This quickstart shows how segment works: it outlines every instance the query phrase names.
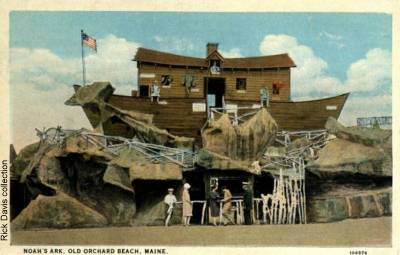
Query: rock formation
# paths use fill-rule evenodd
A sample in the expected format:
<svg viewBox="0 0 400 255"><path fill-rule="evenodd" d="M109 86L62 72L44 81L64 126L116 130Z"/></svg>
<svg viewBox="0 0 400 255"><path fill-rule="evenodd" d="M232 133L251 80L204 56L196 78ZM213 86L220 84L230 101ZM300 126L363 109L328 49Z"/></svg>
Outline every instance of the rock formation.
<svg viewBox="0 0 400 255"><path fill-rule="evenodd" d="M227 114L223 114L220 118L209 125L202 133L203 148L209 151L232 159L233 160L242 160L253 161L262 156L267 147L274 141L278 126L275 121L268 112L266 108L261 108L254 116L242 123L236 126L233 125Z"/></svg>
<svg viewBox="0 0 400 255"><path fill-rule="evenodd" d="M349 218L359 218L369 217L390 216L392 213L392 191L390 187L377 189L371 189L367 190L363 189L359 190L353 189L347 192L343 186L340 186L335 189L336 193L321 193L315 196L309 198L307 210L309 222L330 222L342 220Z"/></svg>
<svg viewBox="0 0 400 255"><path fill-rule="evenodd" d="M325 147L318 152L318 158L307 165L308 170L317 175L325 176L342 175L346 174L351 175L359 174L380 177L388 177L392 176L392 139L391 130L385 130L369 128L361 128L355 127L351 128L347 128L343 126L335 120L331 118L326 122L326 127L329 132L337 137L336 139L331 139Z"/></svg>
<svg viewBox="0 0 400 255"><path fill-rule="evenodd" d="M161 129L152 124L153 118L153 114L146 114L133 111L122 110L108 103L108 100L115 90L109 82L94 82L93 84L82 87L75 85L75 94L65 102L66 105L73 106L81 106L83 109L86 115L90 116L91 124L96 131L101 132L103 129L103 125L110 125L110 123L119 123L125 127L126 137L131 138L135 136L141 141L144 142L176 147L193 148L194 142L194 138L181 137L170 134L167 130Z"/></svg>
<svg viewBox="0 0 400 255"><path fill-rule="evenodd" d="M136 194L133 184L135 180L182 180L182 167L168 161L151 161L141 152L124 144L117 150L108 150L101 146L101 138L96 142L89 142L82 134L86 130L80 130L67 135L62 142L53 144L45 141L28 146L22 150L15 159L14 170L21 182L25 184L33 200L14 221L20 226L35 227L40 227L40 221L36 221L29 215L43 216L48 211L43 211L44 205L50 208L56 207L51 203L62 203L66 206L72 203L71 211L60 214L61 210L54 210L54 215L56 219L60 218L60 222L56 222L52 225L48 222L43 222L42 227L79 227L105 225L132 225L136 211ZM89 212L94 212L105 219L94 223L90 217L77 218L77 222L72 221L70 225L62 225L61 218L72 217L76 212L80 208Z"/></svg>
<svg viewBox="0 0 400 255"><path fill-rule="evenodd" d="M332 135L326 146L317 152L317 159L308 162L306 170L309 174L307 179L309 194L307 195L308 201L308 216L310 222L328 222L342 220L348 218L377 217L391 215L392 211L392 191L391 187L392 181L392 151L391 130L386 130L371 128L345 127L330 117L326 124L327 131Z"/></svg>
<svg viewBox="0 0 400 255"><path fill-rule="evenodd" d="M12 223L13 229L26 229L49 228L72 228L95 227L101 227L106 225L107 221L105 217L96 211L86 206L77 200L67 195L60 192L57 195L48 197L46 196L40 195L27 206Z"/></svg>

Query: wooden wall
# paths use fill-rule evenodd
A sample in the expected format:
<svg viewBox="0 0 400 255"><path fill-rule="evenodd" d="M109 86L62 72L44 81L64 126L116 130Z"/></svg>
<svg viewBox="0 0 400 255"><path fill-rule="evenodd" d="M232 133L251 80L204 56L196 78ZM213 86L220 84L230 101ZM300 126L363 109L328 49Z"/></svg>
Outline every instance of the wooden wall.
<svg viewBox="0 0 400 255"><path fill-rule="evenodd" d="M192 103L204 103L204 99L184 98L171 98L167 99L167 104L157 104L156 102L152 102L147 98L136 98L114 95L110 98L109 103L124 110L131 110L154 115L153 122L156 126L162 129L166 129L175 135L200 138L200 130L207 120L207 116L206 112L193 112L192 107ZM117 126L112 126L111 129L117 129Z"/></svg>
<svg viewBox="0 0 400 255"><path fill-rule="evenodd" d="M161 89L161 98L177 98L181 97L196 98L204 98L204 77L214 78L225 78L225 99L240 100L251 100L249 101L259 100L260 95L259 92L262 87L267 86L270 92L271 100L278 101L290 101L290 69L288 68L281 69L257 70L224 70L218 75L210 75L208 69L159 66L151 64L146 64L140 63L139 66L138 81L138 85L146 85L151 86L154 80L156 79ZM186 89L182 84L182 79L185 74L191 74L195 76L197 86L187 95ZM161 75L170 75L174 78L171 86L167 87L161 86ZM236 90L236 78L246 78L246 91L240 91ZM272 88L274 82L280 82L281 84L279 95L273 95ZM141 78L140 75L144 73L149 74L155 74L155 78Z"/></svg>
<svg viewBox="0 0 400 255"><path fill-rule="evenodd" d="M265 86L267 86L269 90L269 94L272 100L281 101L286 101L290 100L290 69L283 69L279 70L270 70L240 71L227 71L223 72L220 76L225 77L226 91L225 99L228 100L251 100L249 101L259 100L260 96L260 89ZM246 91L240 91L236 90L236 78L246 78ZM273 83L280 81L282 84L279 95L273 95L272 91L272 87Z"/></svg>
<svg viewBox="0 0 400 255"><path fill-rule="evenodd" d="M124 110L131 110L154 115L153 122L157 127L164 129L168 129L172 134L196 138L199 143L201 139L200 131L207 119L207 112L193 112L192 103L205 103L205 99L185 98L174 98L166 99L167 104L159 104L152 102L147 98L135 98L128 96L122 96L114 95L110 98L109 103ZM278 124L279 129L284 130L306 130L323 129L327 119L331 116L337 120L348 95L342 95L330 98L311 101L295 102L276 101L271 103L267 109ZM109 126L107 122L103 127L105 133L114 135L120 133L127 135L130 134L125 125L115 125L116 123ZM226 102L240 106L251 106L258 103L259 101L230 100ZM334 110L327 110L327 105L334 105L338 107ZM254 110L239 110L240 115ZM87 115L89 119L92 115Z"/></svg>

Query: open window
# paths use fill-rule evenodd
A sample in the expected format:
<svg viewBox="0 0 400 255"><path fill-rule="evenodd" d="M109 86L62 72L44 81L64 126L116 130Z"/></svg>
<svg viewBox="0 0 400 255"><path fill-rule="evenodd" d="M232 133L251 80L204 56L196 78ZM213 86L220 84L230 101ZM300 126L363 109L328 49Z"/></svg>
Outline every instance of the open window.
<svg viewBox="0 0 400 255"><path fill-rule="evenodd" d="M236 90L242 90L240 91L246 90L246 78L236 78Z"/></svg>
<svg viewBox="0 0 400 255"><path fill-rule="evenodd" d="M139 88L139 96L142 97L148 97L149 95L149 86L147 85L140 85Z"/></svg>
<svg viewBox="0 0 400 255"><path fill-rule="evenodd" d="M161 75L161 85L165 87L167 87L171 86L173 81L173 77L170 75Z"/></svg>

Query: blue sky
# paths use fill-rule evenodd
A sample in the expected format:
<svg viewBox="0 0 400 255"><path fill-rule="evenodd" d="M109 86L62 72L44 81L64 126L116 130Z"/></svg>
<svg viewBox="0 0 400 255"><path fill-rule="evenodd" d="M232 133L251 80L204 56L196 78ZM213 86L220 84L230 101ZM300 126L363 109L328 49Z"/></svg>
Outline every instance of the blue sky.
<svg viewBox="0 0 400 255"><path fill-rule="evenodd" d="M11 47L44 48L50 49L58 55L65 57L80 57L80 39L79 35L81 27L94 37L102 38L111 33L117 36L141 43L144 47L155 48L161 48L154 36L167 37L172 36L189 40L195 44L193 49L173 50L177 53L198 56L204 56L206 42L218 42L223 49L239 48L244 56L260 55L258 47L263 38L267 34L286 34L297 38L300 43L311 47L318 55L329 63L329 73L341 79L345 78L346 70L349 64L362 57L369 48L376 48L391 49L391 16L386 14L373 14L335 13L331 14L315 13L242 13L157 13L150 12L143 13L119 12L11 12L11 30L10 43ZM343 37L340 41L344 46L328 42L329 38L320 34L324 32L334 36ZM127 58L133 56L132 52Z"/></svg>
<svg viewBox="0 0 400 255"><path fill-rule="evenodd" d="M188 13L166 12L39 12L15 11L10 13L10 79L11 91L10 96L14 144L21 145L35 140L33 129L37 127L61 125L68 128L90 127L80 108L66 107L63 103L72 93L72 84L81 82L81 54L80 29L99 40L97 55L86 48L87 75L89 82L96 80L110 80L119 94L129 94L136 85L137 72L135 63L131 61L138 47L146 47L186 55L205 57L206 42L219 42L220 52L226 57L254 56L287 53L295 60L297 67L292 70L292 100L304 100L336 95L347 92L351 93L339 120L348 125L353 125L357 117L383 116L391 115L391 85L392 19L391 15L380 13Z"/></svg>

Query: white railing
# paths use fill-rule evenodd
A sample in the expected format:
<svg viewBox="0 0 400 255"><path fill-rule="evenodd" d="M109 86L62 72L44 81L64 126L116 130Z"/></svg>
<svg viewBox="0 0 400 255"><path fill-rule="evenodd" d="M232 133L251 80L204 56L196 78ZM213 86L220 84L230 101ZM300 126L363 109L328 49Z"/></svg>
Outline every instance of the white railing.
<svg viewBox="0 0 400 255"><path fill-rule="evenodd" d="M40 131L36 129L41 141L52 144L62 144L65 138L72 134L78 135L84 139L88 145L90 144L101 148L114 155L118 155L123 148L127 148L135 150L145 155L150 161L160 161L167 160L186 168L194 168L194 161L195 157L193 151L178 148L174 148L161 145L140 142L134 139L115 136L110 136L92 132L81 130L65 130L60 127L56 128L50 128L46 130Z"/></svg>
<svg viewBox="0 0 400 255"><path fill-rule="evenodd" d="M208 111L208 122L213 121L214 121L216 115L228 114L229 117L233 125L237 125L241 122L244 122L244 119L249 116L253 115L262 107L252 107L248 106L250 107L210 107ZM248 112L241 115L237 115L239 110L254 110Z"/></svg>

